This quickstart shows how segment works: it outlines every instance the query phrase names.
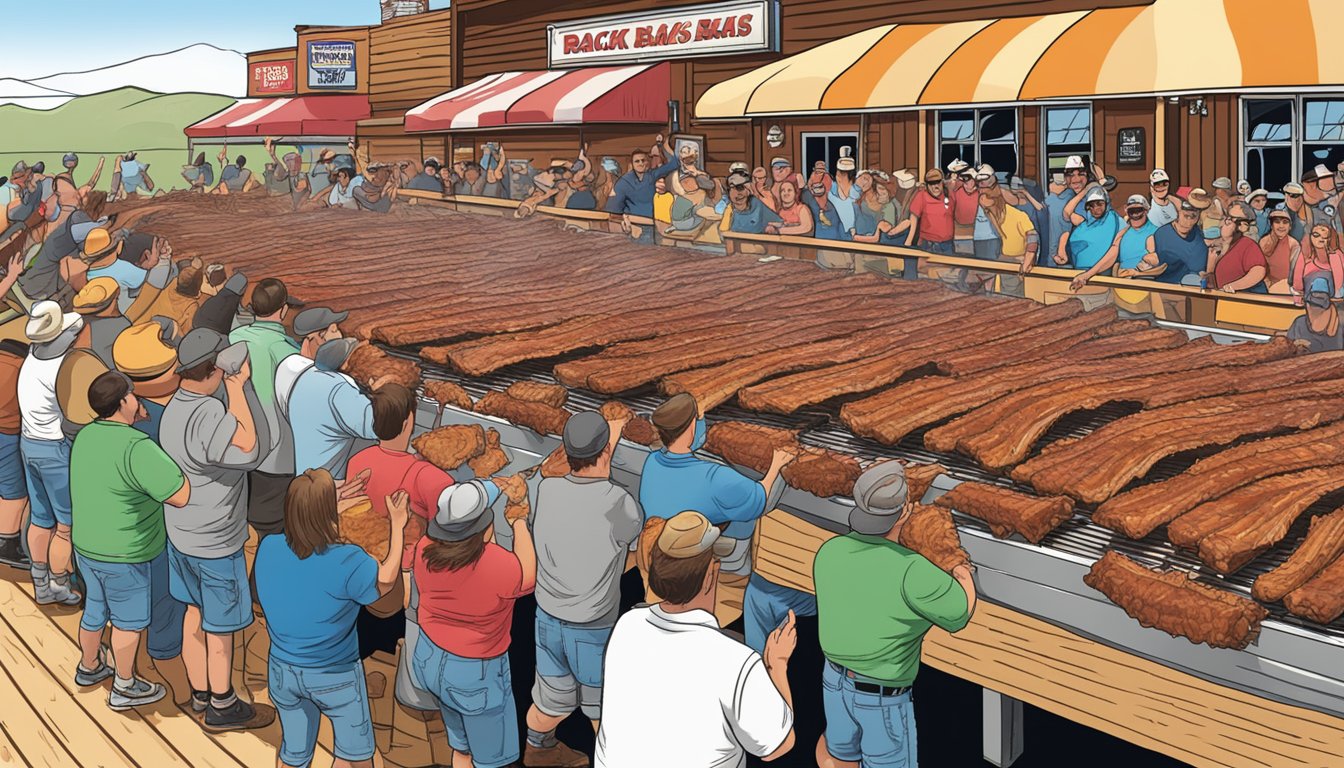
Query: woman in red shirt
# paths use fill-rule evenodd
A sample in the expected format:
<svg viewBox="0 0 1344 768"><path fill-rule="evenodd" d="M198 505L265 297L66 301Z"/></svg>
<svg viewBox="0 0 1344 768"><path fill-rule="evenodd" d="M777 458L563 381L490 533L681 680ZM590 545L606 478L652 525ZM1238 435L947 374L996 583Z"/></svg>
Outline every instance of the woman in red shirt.
<svg viewBox="0 0 1344 768"><path fill-rule="evenodd" d="M418 618L423 637L416 645L412 666L420 683L437 697L450 745L457 753L469 755L474 765L485 767L510 765L520 758L520 738L508 656L514 602L534 589L536 577L536 554L524 514L509 520L513 533L513 553L493 542L493 517L484 485L475 480L461 488L479 487L477 494L457 492L437 512L416 548L414 574L419 599Z"/></svg>
<svg viewBox="0 0 1344 768"><path fill-rule="evenodd" d="M1301 254L1293 268L1291 286L1295 301L1299 305L1303 304L1304 277L1318 271L1327 271L1331 273L1336 292L1335 298L1339 298L1340 286L1344 286L1344 254L1341 250L1339 234L1330 226L1319 224L1313 227L1303 242Z"/></svg>
<svg viewBox="0 0 1344 768"><path fill-rule="evenodd" d="M1291 274L1294 263L1298 260L1300 248L1298 242L1291 237L1291 217L1286 211L1276 210L1269 213L1270 232L1260 239L1259 243L1268 263L1268 272L1266 283L1270 293L1288 293Z"/></svg>
<svg viewBox="0 0 1344 768"><path fill-rule="evenodd" d="M799 189L791 178L776 183L775 190L779 206L776 212L783 221L777 225L768 225L767 231L783 235L810 236L813 232L814 225L811 211L799 198Z"/></svg>

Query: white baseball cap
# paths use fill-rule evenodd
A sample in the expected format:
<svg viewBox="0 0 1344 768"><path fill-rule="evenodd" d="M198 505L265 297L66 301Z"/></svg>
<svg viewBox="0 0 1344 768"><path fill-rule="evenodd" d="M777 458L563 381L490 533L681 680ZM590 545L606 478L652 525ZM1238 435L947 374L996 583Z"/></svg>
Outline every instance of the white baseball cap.
<svg viewBox="0 0 1344 768"><path fill-rule="evenodd" d="M950 162L948 166L948 170L951 175L957 175L971 167L963 160L958 158Z"/></svg>
<svg viewBox="0 0 1344 768"><path fill-rule="evenodd" d="M1064 166L1065 170L1081 169L1085 169L1085 164L1081 156L1077 155L1072 155L1067 158Z"/></svg>
<svg viewBox="0 0 1344 768"><path fill-rule="evenodd" d="M1161 168L1155 168L1150 174L1150 184L1155 184L1161 182L1170 182L1170 178L1167 172Z"/></svg>
<svg viewBox="0 0 1344 768"><path fill-rule="evenodd" d="M976 169L975 173L976 179L985 178L994 178L996 174L994 168L988 164L983 164Z"/></svg>
<svg viewBox="0 0 1344 768"><path fill-rule="evenodd" d="M1137 207L1140 207L1146 210L1150 207L1147 198L1142 195L1135 194L1130 196L1127 200L1126 205L1126 209Z"/></svg>

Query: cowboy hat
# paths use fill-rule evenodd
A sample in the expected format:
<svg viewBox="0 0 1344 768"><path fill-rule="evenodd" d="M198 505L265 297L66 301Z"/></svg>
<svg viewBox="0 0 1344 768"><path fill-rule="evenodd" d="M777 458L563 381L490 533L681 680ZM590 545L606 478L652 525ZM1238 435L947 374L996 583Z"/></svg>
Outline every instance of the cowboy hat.
<svg viewBox="0 0 1344 768"><path fill-rule="evenodd" d="M97 419L97 415L89 403L88 395L90 386L98 377L110 369L89 349L74 349L67 354L59 369L56 381L56 397L66 420L78 425L85 425Z"/></svg>
<svg viewBox="0 0 1344 768"><path fill-rule="evenodd" d="M175 324L171 319L156 315L151 322L140 323L122 331L114 342L112 351L114 367L129 377L138 396L153 398L171 395L178 387L180 379L174 372L177 361Z"/></svg>
<svg viewBox="0 0 1344 768"><path fill-rule="evenodd" d="M67 330L78 324L82 324L82 317L76 313L63 313L59 304L46 300L35 303L30 310L29 319L25 327L25 334L32 343L46 343L54 340Z"/></svg>
<svg viewBox="0 0 1344 768"><path fill-rule="evenodd" d="M120 293L120 286L114 278L103 276L88 281L85 285L74 297L73 304L76 313L82 315L95 315L105 310L116 302Z"/></svg>
<svg viewBox="0 0 1344 768"><path fill-rule="evenodd" d="M1191 206L1198 210L1204 210L1211 207L1213 201L1208 192L1201 188L1194 188L1188 194L1186 200Z"/></svg>
<svg viewBox="0 0 1344 768"><path fill-rule="evenodd" d="M99 261L109 255L115 255L119 254L124 242L121 237L115 235L104 226L91 230L85 238L81 252L81 258L85 261L90 263Z"/></svg>

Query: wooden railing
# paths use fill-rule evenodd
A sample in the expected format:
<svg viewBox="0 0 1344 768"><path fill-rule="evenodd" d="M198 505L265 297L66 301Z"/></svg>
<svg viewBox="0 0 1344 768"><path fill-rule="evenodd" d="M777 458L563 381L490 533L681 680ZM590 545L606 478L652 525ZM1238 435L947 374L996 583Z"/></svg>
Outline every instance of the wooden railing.
<svg viewBox="0 0 1344 768"><path fill-rule="evenodd" d="M1069 288L1077 270L1036 266L1023 279L1023 295L1042 303L1055 303L1077 296L1102 296L1118 288L1133 306L1145 306L1144 299L1133 300L1143 294L1158 318L1202 326L1257 332L1285 331L1303 311L1289 296L1226 292L1151 280L1101 276L1094 277L1078 295ZM907 247L782 235L763 235L723 232L721 246L664 237L659 226L649 218L630 216L630 223L654 229L655 242L667 245L718 248L730 254L748 254L809 261L907 279L927 278L941 271L966 270L1010 277L1019 275L1019 264L1007 261L988 261L960 256L941 255ZM499 215L515 215L519 201L475 196L455 196L403 189L398 194L412 204L423 204L463 211ZM622 216L605 212L538 206L537 213L593 231L622 232Z"/></svg>

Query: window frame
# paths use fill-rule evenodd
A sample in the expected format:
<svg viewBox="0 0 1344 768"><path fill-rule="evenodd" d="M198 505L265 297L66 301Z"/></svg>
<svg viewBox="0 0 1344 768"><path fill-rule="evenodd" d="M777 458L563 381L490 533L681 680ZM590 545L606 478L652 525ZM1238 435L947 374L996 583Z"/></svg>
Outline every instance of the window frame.
<svg viewBox="0 0 1344 768"><path fill-rule="evenodd" d="M835 138L848 138L854 140L854 158L856 165L856 171L864 168L860 155L862 148L859 131L833 131L820 130L799 132L799 161L802 165L795 169L806 179L811 172L811 168L806 155L808 138L821 138L826 140L826 157L829 174L833 175L835 171L830 162L830 139Z"/></svg>
<svg viewBox="0 0 1344 768"><path fill-rule="evenodd" d="M1010 175L1022 175L1022 125L1021 106L997 106L995 107L966 107L935 110L936 163L941 169L942 163L942 150L945 145L953 145L970 144L974 149L975 160L974 165L978 166L983 163L982 146L1014 146L1017 167L1011 173L1005 169L996 169L996 173ZM995 141L983 142L980 133L981 113L987 111L1004 111L1011 110L1013 117L1013 141ZM972 111L972 133L970 139L963 141L948 141L943 138L944 112Z"/></svg>
<svg viewBox="0 0 1344 768"><path fill-rule="evenodd" d="M1238 102L1240 124L1238 132L1238 167L1239 178L1248 178L1247 153L1250 148L1289 148L1291 163L1289 174L1290 180L1299 180L1303 172L1303 155L1308 146L1344 145L1344 141L1334 142L1306 141L1306 119L1305 102L1319 100L1344 101L1344 92L1323 92L1300 94L1270 93L1254 93L1240 94ZM1248 108L1251 101L1277 101L1289 103L1293 109L1291 138L1287 141L1270 142L1250 140L1248 136L1249 125ZM1282 195L1280 190L1269 190L1271 200L1282 201Z"/></svg>
<svg viewBox="0 0 1344 768"><path fill-rule="evenodd" d="M1039 122L1040 156L1040 182L1042 189L1046 188L1049 181L1051 172L1049 166L1050 150L1048 122L1048 111L1052 109L1072 109L1085 108L1089 117L1087 151L1084 157L1090 162L1095 156L1095 110L1092 101L1073 102L1041 105L1038 117Z"/></svg>

